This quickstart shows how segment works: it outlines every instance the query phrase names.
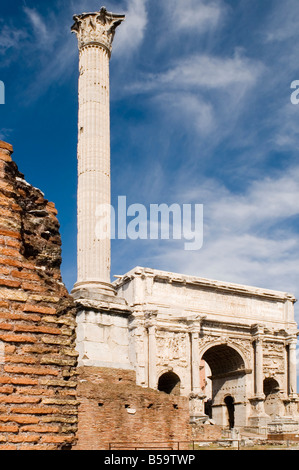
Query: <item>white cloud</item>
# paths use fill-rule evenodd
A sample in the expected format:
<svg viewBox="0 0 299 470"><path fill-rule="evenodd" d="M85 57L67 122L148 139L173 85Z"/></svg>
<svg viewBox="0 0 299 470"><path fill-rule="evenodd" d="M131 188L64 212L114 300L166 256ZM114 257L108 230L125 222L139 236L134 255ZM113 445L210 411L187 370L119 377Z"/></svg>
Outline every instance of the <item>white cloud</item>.
<svg viewBox="0 0 299 470"><path fill-rule="evenodd" d="M264 26L264 34L266 42L280 42L288 40L293 38L297 38L298 34L299 22L299 6L297 0L284 0L284 2L277 2L276 7L271 10L269 16L269 20Z"/></svg>
<svg viewBox="0 0 299 470"><path fill-rule="evenodd" d="M263 64L257 61L250 60L236 52L233 57L224 58L212 56L195 55L175 61L168 71L156 74L148 74L139 80L124 87L126 92L142 94L149 94L155 109L162 110L165 122L176 124L181 128L193 134L198 145L211 149L224 138L235 133L235 143L240 138L239 133L235 132L236 126L240 125L244 110L248 110L248 103L252 92L255 88L265 70Z"/></svg>
<svg viewBox="0 0 299 470"><path fill-rule="evenodd" d="M272 134L272 138L271 140L272 144L281 150L291 150L298 149L299 143L299 131L298 127L299 117L299 105L293 104L292 105L291 101L286 99L285 105L277 110L276 115L272 116L272 123L275 127L275 133ZM293 90L289 89L289 97L291 97L291 93Z"/></svg>
<svg viewBox="0 0 299 470"><path fill-rule="evenodd" d="M157 74L148 74L142 80L138 81L127 87L127 90L133 92L144 92L166 88L168 91L170 86L173 89L184 88L190 90L197 88L221 90L226 89L232 89L234 93L239 94L240 90L232 87L239 85L244 94L246 89L255 84L265 69L261 62L251 60L240 55L238 50L234 56L225 58L208 55L195 54L186 58L179 59L170 67L168 71Z"/></svg>
<svg viewBox="0 0 299 470"><path fill-rule="evenodd" d="M0 140L6 141L5 140L9 139L10 136L13 131L13 129L3 128L1 128L0 131Z"/></svg>
<svg viewBox="0 0 299 470"><path fill-rule="evenodd" d="M189 128L192 128L197 134L197 138L199 135L206 136L215 130L217 116L216 118L213 106L198 95L186 92L179 93L163 92L156 95L153 99L157 105L167 111L168 118L169 122L188 123Z"/></svg>
<svg viewBox="0 0 299 470"><path fill-rule="evenodd" d="M43 42L49 39L49 36L47 28L45 23L40 14L34 9L29 8L27 7L23 7L23 9L25 13L30 21L36 36L42 42Z"/></svg>
<svg viewBox="0 0 299 470"><path fill-rule="evenodd" d="M18 28L11 27L5 24L3 25L1 21L0 26L1 26L0 39L0 55L5 55L9 48L18 48L18 47L23 40L27 37L27 33L25 31L17 29Z"/></svg>
<svg viewBox="0 0 299 470"><path fill-rule="evenodd" d="M192 34L205 32L211 29L215 29L223 18L225 10L224 4L216 0L209 0L211 1L198 0L175 0L167 1L163 0L162 5L165 9L167 17L169 18L168 26L175 31L181 30L192 31Z"/></svg>
<svg viewBox="0 0 299 470"><path fill-rule="evenodd" d="M123 12L126 16L125 20L118 29L113 44L113 56L122 57L130 55L137 50L142 42L147 24L147 0L128 0L127 9Z"/></svg>

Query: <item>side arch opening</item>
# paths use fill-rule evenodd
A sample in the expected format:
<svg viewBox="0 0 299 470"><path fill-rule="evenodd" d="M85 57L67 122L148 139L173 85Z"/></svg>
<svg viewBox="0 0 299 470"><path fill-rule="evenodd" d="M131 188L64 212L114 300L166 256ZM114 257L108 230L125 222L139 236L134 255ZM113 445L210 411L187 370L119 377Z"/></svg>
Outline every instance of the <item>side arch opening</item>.
<svg viewBox="0 0 299 470"><path fill-rule="evenodd" d="M178 375L171 371L170 371L161 375L158 382L158 390L166 393L178 396L180 395L180 383L181 383L180 379Z"/></svg>

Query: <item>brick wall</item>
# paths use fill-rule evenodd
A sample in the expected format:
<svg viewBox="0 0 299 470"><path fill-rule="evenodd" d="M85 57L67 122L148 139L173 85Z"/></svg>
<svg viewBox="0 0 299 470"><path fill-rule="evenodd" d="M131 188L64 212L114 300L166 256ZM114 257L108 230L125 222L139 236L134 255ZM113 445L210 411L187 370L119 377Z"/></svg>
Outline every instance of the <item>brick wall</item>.
<svg viewBox="0 0 299 470"><path fill-rule="evenodd" d="M101 450L109 448L109 443L124 442L129 442L137 444L155 442L166 443L190 441L189 412L188 399L167 394L150 389L140 387L136 385L135 373L131 371L90 367L79 367L77 396L81 403L79 409L78 441L75 450Z"/></svg>
<svg viewBox="0 0 299 470"><path fill-rule="evenodd" d="M73 302L62 282L60 273L61 253L61 245L56 210L53 203L47 201L41 192L27 183L11 158L13 148L0 140L0 450L7 449L46 449L50 450L64 448L70 445L74 440L77 425L76 368L77 354L75 350L75 311Z"/></svg>

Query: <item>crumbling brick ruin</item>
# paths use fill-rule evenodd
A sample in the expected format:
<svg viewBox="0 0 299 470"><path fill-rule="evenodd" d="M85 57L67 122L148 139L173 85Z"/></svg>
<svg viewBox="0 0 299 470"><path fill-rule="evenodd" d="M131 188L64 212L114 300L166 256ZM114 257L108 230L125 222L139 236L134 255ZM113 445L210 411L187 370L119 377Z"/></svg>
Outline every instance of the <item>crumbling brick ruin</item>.
<svg viewBox="0 0 299 470"><path fill-rule="evenodd" d="M184 397L169 395L151 389L137 386L135 372L131 370L124 370L94 367L78 367L79 376L77 396L80 401L78 431L77 436L78 440L74 450L102 450L127 448L131 449L138 444L151 448L159 443L160 447L177 449L179 444L181 450L189 448L188 444L191 438L191 428L189 424L189 401Z"/></svg>
<svg viewBox="0 0 299 470"><path fill-rule="evenodd" d="M43 193L26 182L11 157L13 150L11 145L0 140L0 450L58 450L63 449L86 450L109 449L109 444L128 440L137 443L157 441L167 443L190 440L188 399L169 395L136 385L135 371L90 367L77 367L76 334L76 305L63 284L60 271L61 257L61 242L55 205L45 199Z"/></svg>
<svg viewBox="0 0 299 470"><path fill-rule="evenodd" d="M9 449L24 450L28 449L41 450L67 449L75 440L77 425L76 370L77 354L75 350L75 310L73 301L62 282L60 273L61 255L61 244L56 210L53 203L47 201L41 192L27 183L11 158L12 146L0 141L0 450Z"/></svg>

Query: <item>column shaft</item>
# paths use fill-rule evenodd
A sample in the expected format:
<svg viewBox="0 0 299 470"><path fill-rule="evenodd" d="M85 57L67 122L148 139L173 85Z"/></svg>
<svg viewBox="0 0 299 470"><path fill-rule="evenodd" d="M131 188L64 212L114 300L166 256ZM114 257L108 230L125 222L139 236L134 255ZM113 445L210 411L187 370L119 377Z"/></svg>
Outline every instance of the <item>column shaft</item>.
<svg viewBox="0 0 299 470"><path fill-rule="evenodd" d="M257 397L262 397L263 395L263 343L261 338L257 338L255 342L255 393Z"/></svg>
<svg viewBox="0 0 299 470"><path fill-rule="evenodd" d="M115 296L110 277L110 219L111 215L110 204L111 197L110 178L110 107L109 62L112 49L112 44L116 28L125 19L124 15L118 15L108 12L104 6L100 11L92 13L85 13L73 16L75 21L71 29L77 35L79 51L79 84L78 145L77 149L78 167L77 218L78 235L77 240L77 281L72 292L75 299L85 298L103 301Z"/></svg>
<svg viewBox="0 0 299 470"><path fill-rule="evenodd" d="M98 46L85 46L80 52L79 104L78 139L78 277L77 282L89 281L110 283L110 236L99 240L96 228L97 220L96 215L100 205L110 205L110 123L109 100L109 58L108 53L105 49Z"/></svg>
<svg viewBox="0 0 299 470"><path fill-rule="evenodd" d="M296 340L292 341L289 345L288 355L289 371L289 395L295 395L297 392L297 383L296 362L296 349L297 337Z"/></svg>
<svg viewBox="0 0 299 470"><path fill-rule="evenodd" d="M200 371L199 352L198 337L198 333L192 332L191 335L191 368L192 380L191 379L192 386L192 392L197 393L201 392L200 391Z"/></svg>
<svg viewBox="0 0 299 470"><path fill-rule="evenodd" d="M157 380L156 359L156 327L151 325L148 329L148 384L149 388L157 389Z"/></svg>

